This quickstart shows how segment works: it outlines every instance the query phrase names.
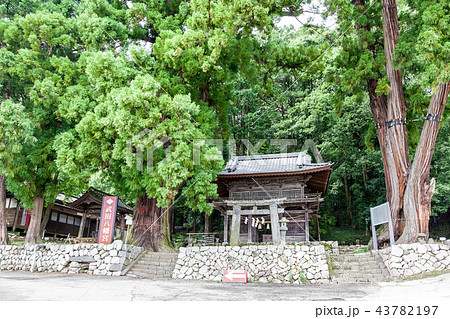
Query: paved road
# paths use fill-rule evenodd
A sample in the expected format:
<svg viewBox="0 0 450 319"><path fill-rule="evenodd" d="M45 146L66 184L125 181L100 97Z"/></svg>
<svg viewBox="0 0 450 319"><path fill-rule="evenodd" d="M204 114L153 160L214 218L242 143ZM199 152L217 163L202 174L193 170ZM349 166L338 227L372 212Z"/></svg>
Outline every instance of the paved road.
<svg viewBox="0 0 450 319"><path fill-rule="evenodd" d="M299 286L278 284L227 284L214 282L198 281L168 280L157 281L151 280L143 280L127 277L111 277L91 276L83 274L35 273L21 272L0 272L0 301L32 300L36 301L57 300L69 301L78 300L127 301L133 300L144 301L162 301L166 300L177 301L193 300L198 301L272 300L313 301L363 300L367 301L384 300L389 301L396 300L400 298L406 301L419 300L423 302L429 298L433 300L450 301L450 274L415 281L382 283L373 285L346 285L342 284L308 285Z"/></svg>

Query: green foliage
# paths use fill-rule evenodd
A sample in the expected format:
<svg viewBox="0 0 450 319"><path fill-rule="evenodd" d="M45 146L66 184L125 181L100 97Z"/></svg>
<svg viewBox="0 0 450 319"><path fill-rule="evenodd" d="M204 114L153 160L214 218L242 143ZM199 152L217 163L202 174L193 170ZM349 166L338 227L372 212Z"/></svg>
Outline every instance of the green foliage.
<svg viewBox="0 0 450 319"><path fill-rule="evenodd" d="M383 166L367 95L369 80L377 83L375 94L386 95L390 89L386 74L380 1L367 1L359 7L348 1L325 1L327 12L337 16L336 29L302 27L297 29L276 27L274 21L287 14L300 14L304 1L220 1L192 0L158 1L136 0L130 8L127 2L114 0L58 1L12 0L0 5L0 173L6 176L8 189L29 206L36 195L51 200L60 192L77 193L90 184L121 195L130 205L143 193L158 199L159 205L167 207L176 199L184 198L175 207L189 227L200 224L200 215L194 211L212 212L205 199L216 196L215 174L224 166L217 147L197 142L206 139L233 138L237 140L237 154L246 154L245 139L255 146L263 139L287 138L299 141L289 151L300 150L305 139L313 139L320 149L323 158L334 163L320 223L324 235L329 236L333 227L341 225L363 230L370 207L385 201ZM435 85L450 80L449 58L449 1L406 0L399 3L400 36L395 54L395 65L402 68L407 108L409 143L413 150L417 144L423 119ZM432 214L446 213L449 203L449 121L443 121L432 165L432 175L437 181ZM264 143L259 153L278 152L276 148ZM195 142L200 148L201 157L196 155ZM229 155L226 147L223 155Z"/></svg>
<svg viewBox="0 0 450 319"><path fill-rule="evenodd" d="M450 132L450 121L447 120L446 122L442 123L436 142L436 146L431 167L431 177L436 178L436 186L435 193L432 198L432 215L439 215L448 212L450 205Z"/></svg>

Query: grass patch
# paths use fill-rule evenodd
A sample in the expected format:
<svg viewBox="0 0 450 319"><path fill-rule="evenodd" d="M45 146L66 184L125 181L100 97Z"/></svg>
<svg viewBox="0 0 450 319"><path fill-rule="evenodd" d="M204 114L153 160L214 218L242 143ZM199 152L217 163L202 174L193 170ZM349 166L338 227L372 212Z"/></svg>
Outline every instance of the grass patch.
<svg viewBox="0 0 450 319"><path fill-rule="evenodd" d="M360 230L362 229L357 230L351 227L331 228L326 234L322 235L321 239L325 241L330 240L337 241L341 244L357 244L358 242L363 245L367 244L370 240L370 236L366 234L365 230Z"/></svg>
<svg viewBox="0 0 450 319"><path fill-rule="evenodd" d="M357 254L369 252L371 251L368 249L359 249L361 250L354 251L353 254Z"/></svg>

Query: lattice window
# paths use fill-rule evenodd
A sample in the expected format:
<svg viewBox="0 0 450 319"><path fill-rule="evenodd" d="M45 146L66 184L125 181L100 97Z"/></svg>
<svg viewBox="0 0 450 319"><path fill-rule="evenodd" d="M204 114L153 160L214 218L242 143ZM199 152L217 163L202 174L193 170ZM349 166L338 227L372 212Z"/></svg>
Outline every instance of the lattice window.
<svg viewBox="0 0 450 319"><path fill-rule="evenodd" d="M234 200L249 200L250 198L250 192L248 191L244 191L242 192L235 192L231 193L231 199Z"/></svg>
<svg viewBox="0 0 450 319"><path fill-rule="evenodd" d="M283 190L282 193L282 197L293 198L300 198L302 197L300 189L296 189L292 190Z"/></svg>
<svg viewBox="0 0 450 319"><path fill-rule="evenodd" d="M269 199L276 198L280 198L280 192L278 191L255 191L257 192L253 192L253 198L257 200Z"/></svg>

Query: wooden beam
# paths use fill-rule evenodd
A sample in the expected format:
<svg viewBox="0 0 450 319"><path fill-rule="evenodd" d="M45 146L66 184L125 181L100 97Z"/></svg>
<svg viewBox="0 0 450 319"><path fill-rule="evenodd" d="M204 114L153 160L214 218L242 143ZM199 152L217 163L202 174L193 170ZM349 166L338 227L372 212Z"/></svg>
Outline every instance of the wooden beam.
<svg viewBox="0 0 450 319"><path fill-rule="evenodd" d="M280 204L284 202L287 198L283 197L285 198L268 199L262 200L224 200L224 202L230 206L238 205L242 207L243 206L269 206L273 204Z"/></svg>
<svg viewBox="0 0 450 319"><path fill-rule="evenodd" d="M268 209L264 209L262 210L256 210L258 211L252 210L241 210L241 215L270 215L270 210ZM230 210L226 212L228 216L232 216L233 215L233 211ZM283 208L278 208L278 213L283 213L285 212Z"/></svg>
<svg viewBox="0 0 450 319"><path fill-rule="evenodd" d="M121 215L121 219L120 222L121 220L120 231L120 237L123 241L124 237L125 231L125 215Z"/></svg>
<svg viewBox="0 0 450 319"><path fill-rule="evenodd" d="M81 220L79 228L78 237L78 238L82 238L83 236L84 227L86 219L86 215L88 214L84 213Z"/></svg>

